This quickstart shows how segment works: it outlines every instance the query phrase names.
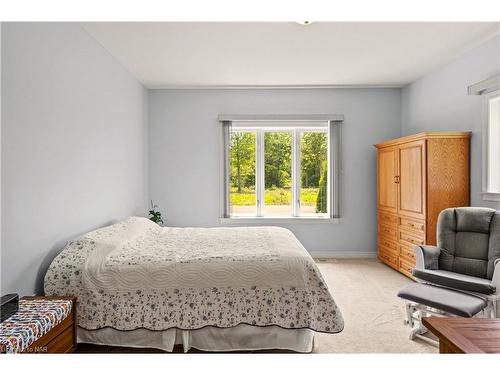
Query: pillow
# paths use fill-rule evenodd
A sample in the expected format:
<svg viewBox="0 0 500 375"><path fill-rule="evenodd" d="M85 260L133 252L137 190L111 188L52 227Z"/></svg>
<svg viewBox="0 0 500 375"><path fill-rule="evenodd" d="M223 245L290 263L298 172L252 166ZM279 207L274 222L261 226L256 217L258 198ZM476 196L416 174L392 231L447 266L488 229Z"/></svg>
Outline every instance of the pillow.
<svg viewBox="0 0 500 375"><path fill-rule="evenodd" d="M126 219L126 220L89 232L82 236L81 240L89 240L94 241L99 244L104 244L117 246L125 242L131 241L138 237L139 235L144 234L148 231L155 231L161 228L159 225L146 218L133 216Z"/></svg>

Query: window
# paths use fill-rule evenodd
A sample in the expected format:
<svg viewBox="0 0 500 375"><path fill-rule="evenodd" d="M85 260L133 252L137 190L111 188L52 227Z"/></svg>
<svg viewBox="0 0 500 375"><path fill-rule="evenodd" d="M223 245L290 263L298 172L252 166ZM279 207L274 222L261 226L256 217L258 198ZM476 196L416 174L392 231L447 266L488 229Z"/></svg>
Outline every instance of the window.
<svg viewBox="0 0 500 375"><path fill-rule="evenodd" d="M483 180L483 196L485 199L500 200L500 89L484 95L484 132L485 139L484 146L485 152L483 166L484 175Z"/></svg>
<svg viewBox="0 0 500 375"><path fill-rule="evenodd" d="M500 75L496 75L480 82L478 82L468 87L468 95L481 95L483 99L482 155L482 200L500 201Z"/></svg>
<svg viewBox="0 0 500 375"><path fill-rule="evenodd" d="M319 121L255 120L241 120L223 121L224 155L223 198L222 217L231 219L252 218L258 219L267 218L302 218L317 219L334 218L339 216L338 193L339 165L339 129L340 121Z"/></svg>

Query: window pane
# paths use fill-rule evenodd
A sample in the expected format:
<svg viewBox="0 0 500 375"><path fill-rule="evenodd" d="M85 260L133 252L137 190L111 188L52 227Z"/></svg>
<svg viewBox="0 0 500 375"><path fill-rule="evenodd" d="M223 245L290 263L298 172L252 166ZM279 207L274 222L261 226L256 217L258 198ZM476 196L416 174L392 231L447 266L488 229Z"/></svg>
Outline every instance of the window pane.
<svg viewBox="0 0 500 375"><path fill-rule="evenodd" d="M327 132L300 132L300 158L301 180L300 207L300 216L323 216L328 213L327 206L328 186L327 188L328 174L327 156L328 150Z"/></svg>
<svg viewBox="0 0 500 375"><path fill-rule="evenodd" d="M236 131L231 133L230 138L230 194L231 216L256 216L257 212L256 205L255 173L256 169L256 132L240 132Z"/></svg>
<svg viewBox="0 0 500 375"><path fill-rule="evenodd" d="M265 192L265 203L263 213L264 216L272 216L277 217L284 216L288 217L292 215L292 159L292 133L283 131L275 132L265 132L264 137L264 164L265 174L264 178Z"/></svg>

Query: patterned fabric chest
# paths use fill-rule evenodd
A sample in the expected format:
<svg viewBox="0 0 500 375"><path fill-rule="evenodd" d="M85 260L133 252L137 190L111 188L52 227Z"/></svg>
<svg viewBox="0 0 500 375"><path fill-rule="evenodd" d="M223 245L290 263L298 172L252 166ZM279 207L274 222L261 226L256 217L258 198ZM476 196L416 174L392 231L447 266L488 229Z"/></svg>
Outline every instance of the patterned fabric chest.
<svg viewBox="0 0 500 375"><path fill-rule="evenodd" d="M0 353L64 353L73 352L76 347L76 299L69 297L23 297L19 302L19 308L18 312L0 324Z"/></svg>

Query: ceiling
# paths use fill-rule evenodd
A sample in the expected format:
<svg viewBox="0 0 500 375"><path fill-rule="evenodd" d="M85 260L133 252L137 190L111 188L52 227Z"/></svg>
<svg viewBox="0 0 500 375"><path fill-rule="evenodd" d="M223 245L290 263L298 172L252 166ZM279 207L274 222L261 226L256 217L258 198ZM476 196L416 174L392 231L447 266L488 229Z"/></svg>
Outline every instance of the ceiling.
<svg viewBox="0 0 500 375"><path fill-rule="evenodd" d="M83 27L142 83L149 88L269 86L403 86L461 55L499 31L500 23L362 23L317 22L307 25L291 22L267 22L239 23L193 22L131 23L82 23Z"/></svg>

